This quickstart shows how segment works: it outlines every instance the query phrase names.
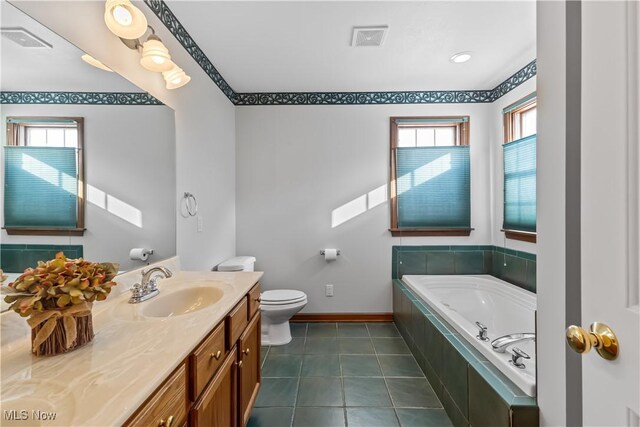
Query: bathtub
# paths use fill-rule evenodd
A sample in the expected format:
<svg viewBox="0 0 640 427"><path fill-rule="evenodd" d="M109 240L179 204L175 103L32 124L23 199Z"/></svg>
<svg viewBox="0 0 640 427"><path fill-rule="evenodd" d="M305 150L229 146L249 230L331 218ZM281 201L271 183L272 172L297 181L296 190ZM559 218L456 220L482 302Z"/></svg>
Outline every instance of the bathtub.
<svg viewBox="0 0 640 427"><path fill-rule="evenodd" d="M531 359L523 361L526 367L522 369L517 368L510 363L512 345L503 353L494 352L490 341L507 334L530 332L535 332L536 295L509 283L488 275L439 276L435 275L404 275L401 280L427 304L505 375L528 395L534 397L536 392L536 364L535 343L531 341L514 345L530 355ZM489 341L482 341L476 338L479 329L476 325L476 320L487 326Z"/></svg>

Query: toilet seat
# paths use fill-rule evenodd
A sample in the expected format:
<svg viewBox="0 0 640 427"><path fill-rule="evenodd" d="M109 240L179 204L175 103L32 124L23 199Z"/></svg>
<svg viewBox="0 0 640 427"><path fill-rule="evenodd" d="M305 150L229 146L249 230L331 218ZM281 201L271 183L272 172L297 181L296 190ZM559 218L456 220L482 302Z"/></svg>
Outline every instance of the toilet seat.
<svg viewBox="0 0 640 427"><path fill-rule="evenodd" d="M307 295L303 292L295 290L290 290L285 289L281 290L272 290L266 291L261 294L261 305L283 305L294 304L306 301Z"/></svg>

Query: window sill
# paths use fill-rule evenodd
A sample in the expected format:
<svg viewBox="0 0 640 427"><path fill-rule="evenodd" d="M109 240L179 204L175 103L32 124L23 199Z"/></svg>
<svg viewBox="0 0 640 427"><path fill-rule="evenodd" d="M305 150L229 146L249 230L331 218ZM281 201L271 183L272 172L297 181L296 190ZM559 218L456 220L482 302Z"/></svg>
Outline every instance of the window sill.
<svg viewBox="0 0 640 427"><path fill-rule="evenodd" d="M390 228L389 230L394 237L417 236L469 236L473 228L430 228L410 229L406 229Z"/></svg>
<svg viewBox="0 0 640 427"><path fill-rule="evenodd" d="M83 236L85 228L64 229L54 228L8 228L4 228L8 235L28 235L35 236L39 235L44 236Z"/></svg>
<svg viewBox="0 0 640 427"><path fill-rule="evenodd" d="M515 230L511 230L503 229L502 232L504 232L507 239L523 241L532 243L536 243L537 239L537 234L534 232L528 232Z"/></svg>

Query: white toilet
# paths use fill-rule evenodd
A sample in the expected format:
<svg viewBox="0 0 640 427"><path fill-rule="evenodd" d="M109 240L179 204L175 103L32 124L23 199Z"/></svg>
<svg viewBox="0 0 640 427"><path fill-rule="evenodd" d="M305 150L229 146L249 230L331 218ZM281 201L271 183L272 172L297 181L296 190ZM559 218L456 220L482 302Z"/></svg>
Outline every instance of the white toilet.
<svg viewBox="0 0 640 427"><path fill-rule="evenodd" d="M295 290L269 290L261 293L261 335L262 345L269 345L274 346L287 344L292 340L289 322L289 320L307 304L307 296L304 292ZM255 257L249 256L238 256L225 261L217 266L217 270L229 272L238 271L254 271Z"/></svg>

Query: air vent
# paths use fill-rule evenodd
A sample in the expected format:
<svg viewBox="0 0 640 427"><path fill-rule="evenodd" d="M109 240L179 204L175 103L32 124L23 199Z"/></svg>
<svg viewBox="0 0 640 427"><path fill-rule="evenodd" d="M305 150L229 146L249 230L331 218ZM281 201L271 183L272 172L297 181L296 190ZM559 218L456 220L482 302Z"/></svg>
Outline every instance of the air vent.
<svg viewBox="0 0 640 427"><path fill-rule="evenodd" d="M0 32L3 37L12 41L23 47L28 48L51 48L52 46L43 40L23 28L1 28Z"/></svg>
<svg viewBox="0 0 640 427"><path fill-rule="evenodd" d="M384 42L388 28L387 26L379 26L375 27L354 27L353 31L352 44L353 48L354 47L377 46L381 46Z"/></svg>

